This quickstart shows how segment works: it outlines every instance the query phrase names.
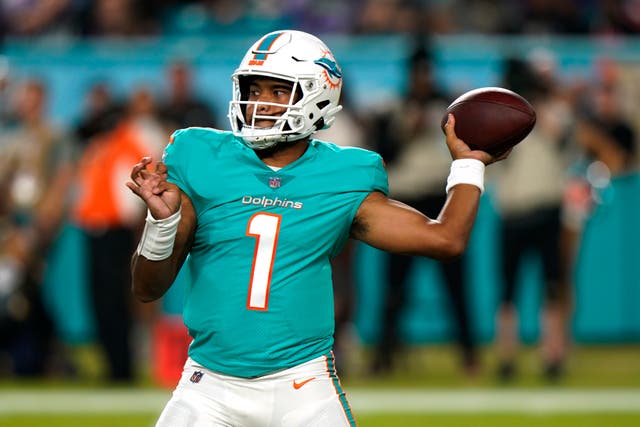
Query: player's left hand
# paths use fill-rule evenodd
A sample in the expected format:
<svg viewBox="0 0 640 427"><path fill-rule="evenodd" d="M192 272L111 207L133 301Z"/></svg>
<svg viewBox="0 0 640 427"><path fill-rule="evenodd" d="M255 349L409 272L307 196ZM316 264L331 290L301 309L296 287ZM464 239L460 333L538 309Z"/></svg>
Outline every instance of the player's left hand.
<svg viewBox="0 0 640 427"><path fill-rule="evenodd" d="M453 114L449 114L447 122L444 127L446 138L446 142L453 160L468 158L482 161L486 165L487 165L507 158L513 149L511 148L505 152L496 155L492 155L484 151L478 150L471 150L469 146L462 140L458 138L455 132L455 118Z"/></svg>

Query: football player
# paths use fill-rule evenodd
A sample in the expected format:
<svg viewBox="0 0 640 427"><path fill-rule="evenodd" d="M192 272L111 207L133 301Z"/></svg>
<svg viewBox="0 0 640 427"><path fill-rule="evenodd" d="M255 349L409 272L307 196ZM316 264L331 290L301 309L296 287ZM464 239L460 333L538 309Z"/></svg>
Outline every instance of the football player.
<svg viewBox="0 0 640 427"><path fill-rule="evenodd" d="M430 219L410 207L388 198L387 175L380 155L360 148L344 148L312 138L313 132L330 126L341 108L338 103L342 82L342 72L329 48L316 37L300 31L277 31L263 36L250 48L232 77L233 97L228 111L232 132L199 127L175 131L160 163L146 157L133 167L128 187L145 202L148 208L147 224L132 262L133 291L140 301L155 301L167 291L180 271L187 279L183 318L193 338L181 380L160 417L157 426L354 426L355 420L335 370L332 352L334 325L330 261L351 237L380 249L442 259L458 256L465 250L478 209L485 165L506 157L494 157L482 151L473 151L455 135L452 115L446 127L446 141L453 160L447 186L448 198L438 218Z"/></svg>

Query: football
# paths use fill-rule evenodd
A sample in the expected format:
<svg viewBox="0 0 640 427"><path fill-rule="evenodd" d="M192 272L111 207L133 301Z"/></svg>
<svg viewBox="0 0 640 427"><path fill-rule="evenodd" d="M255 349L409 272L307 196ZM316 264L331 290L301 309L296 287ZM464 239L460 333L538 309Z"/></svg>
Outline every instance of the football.
<svg viewBox="0 0 640 427"><path fill-rule="evenodd" d="M508 89L497 87L483 87L466 92L453 101L448 107L442 119L441 126L443 130L449 113L453 114L456 122L455 127L456 135L472 149L482 150L494 155L499 155L522 141L532 130L536 122L536 114L531 104L520 95Z"/></svg>

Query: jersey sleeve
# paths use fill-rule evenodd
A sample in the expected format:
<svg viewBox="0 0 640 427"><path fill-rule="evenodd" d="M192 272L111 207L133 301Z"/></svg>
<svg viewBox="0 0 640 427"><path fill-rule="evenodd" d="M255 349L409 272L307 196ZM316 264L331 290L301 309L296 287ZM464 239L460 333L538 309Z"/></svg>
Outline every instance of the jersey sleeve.
<svg viewBox="0 0 640 427"><path fill-rule="evenodd" d="M375 153L373 155L373 164L372 191L379 191L386 195L390 194L389 193L389 188L387 171L384 162L382 158L379 154Z"/></svg>
<svg viewBox="0 0 640 427"><path fill-rule="evenodd" d="M358 148L347 148L343 150L346 163L341 165L342 169L339 180L335 183L337 191L349 194L346 198L348 201L349 211L341 223L342 233L341 238L337 239L332 249L332 256L336 256L341 251L349 237L349 231L359 208L370 193L378 191L387 196L389 192L387 173L383 159L378 153Z"/></svg>

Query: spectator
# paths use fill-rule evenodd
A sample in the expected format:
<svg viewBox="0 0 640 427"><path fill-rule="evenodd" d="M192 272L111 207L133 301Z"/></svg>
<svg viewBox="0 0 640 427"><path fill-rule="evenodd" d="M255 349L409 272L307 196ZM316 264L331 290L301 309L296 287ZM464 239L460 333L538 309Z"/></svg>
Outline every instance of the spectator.
<svg viewBox="0 0 640 427"><path fill-rule="evenodd" d="M8 126L11 119L10 104L9 98L10 98L9 64L9 60L0 54L0 132L4 130Z"/></svg>
<svg viewBox="0 0 640 427"><path fill-rule="evenodd" d="M560 210L567 160L567 155L563 145L571 119L570 107L564 101L555 84L553 69L535 69L530 62L519 59L509 59L506 63L504 85L529 99L537 113L537 124L524 142L513 150L511 163L494 171L498 210L500 216L502 289L497 317L496 334L499 363L497 374L501 382L511 381L516 374L516 356L519 339L516 298L518 287L518 273L527 255L531 253L541 259L544 285L543 321L541 322L544 374L550 381L559 379L563 371L565 343L562 309L560 299L562 282L559 246L560 226Z"/></svg>
<svg viewBox="0 0 640 427"><path fill-rule="evenodd" d="M417 34L425 30L422 20L421 7L413 2L406 0L365 0L362 5L355 21L353 31L357 33L368 34L390 34L394 33L413 34Z"/></svg>
<svg viewBox="0 0 640 427"><path fill-rule="evenodd" d="M110 88L105 82L98 82L91 87L88 92L82 116L75 130L78 139L81 144L85 145L95 136L113 128L122 113L122 107L114 98Z"/></svg>
<svg viewBox="0 0 640 427"><path fill-rule="evenodd" d="M129 260L134 248L134 241L144 214L142 205L122 188L122 182L126 181L128 173L126 165L142 156L160 157L165 134L154 115L153 95L142 87L133 93L122 118L116 123L114 128L94 135L81 157L78 182L79 192L73 213L74 222L85 232L88 243L89 277L91 289L91 299L96 325L98 342L103 350L107 364L109 381L134 381L134 353L131 347L131 340L133 312L130 294Z"/></svg>
<svg viewBox="0 0 640 427"><path fill-rule="evenodd" d="M57 35L70 36L74 30L74 21L80 11L80 7L84 1L66 0L24 0L20 1L0 1L0 27L5 29L0 31L0 40L3 31L12 36L52 36Z"/></svg>
<svg viewBox="0 0 640 427"><path fill-rule="evenodd" d="M587 20L589 16L586 12L591 5L586 6L577 0L555 1L546 1L530 0L519 2L505 2L504 6L508 19L502 19L498 28L499 32L525 34L584 34L589 32L590 28Z"/></svg>
<svg viewBox="0 0 640 427"><path fill-rule="evenodd" d="M158 19L154 11L152 2L133 0L95 0L87 4L80 20L80 33L86 36L101 37L128 37L156 35L160 29Z"/></svg>
<svg viewBox="0 0 640 427"><path fill-rule="evenodd" d="M637 264L634 260L635 254L626 249L635 247L638 237L637 228L615 226L611 227L612 221L622 222L621 218L637 218L639 205L637 201L640 187L640 175L636 159L637 149L636 133L623 116L609 116L596 107L597 102L589 102L590 107L581 110L574 137L583 153L582 159L574 164L564 194L561 242L562 253L566 264L565 278L567 291L563 297L565 319L573 315L574 295L569 292L570 285L579 286L577 272L584 276L593 272L593 264L589 259L603 260L611 252L622 255L611 257L609 263L597 263L597 270L606 269L604 275L612 278L612 283L606 285L615 285L614 281L634 280L626 285L629 290L637 286ZM599 230L610 230L606 237L607 246L596 240L603 235ZM636 301L628 305L632 311ZM603 293L609 292L609 286ZM602 283L596 283L601 288Z"/></svg>
<svg viewBox="0 0 640 427"><path fill-rule="evenodd" d="M174 61L169 67L167 71L168 91L168 96L164 101L160 107L160 113L162 118L167 122L167 126L173 129L191 127L217 127L215 117L215 113L209 105L194 94L192 69L188 63L183 61Z"/></svg>
<svg viewBox="0 0 640 427"><path fill-rule="evenodd" d="M30 80L18 85L15 102L15 122L12 127L0 133L0 190L4 196L0 204L0 352L8 354L13 373L20 375L41 375L49 372L55 339L53 322L43 303L40 286L47 252L66 214L68 194L73 174L73 148L69 138L51 124L46 117L47 91L45 84L38 80Z"/></svg>
<svg viewBox="0 0 640 427"><path fill-rule="evenodd" d="M429 217L435 217L442 208L447 197L443 190L449 165L449 155L446 148L441 142L441 131L438 125L449 98L435 85L430 54L419 44L408 65L409 79L405 98L395 105L391 112L384 112L380 117L372 133L377 136L378 150L384 157L388 167L390 194L396 199L413 206ZM383 373L391 371L401 345L400 326L400 315L407 302L409 274L416 258L400 254L390 254L385 293L381 335L371 368L373 373ZM454 327L461 354L461 365L466 374L474 375L478 367L476 348L470 322L466 298L465 286L464 257L455 260L436 263L443 275L445 289L454 321Z"/></svg>

